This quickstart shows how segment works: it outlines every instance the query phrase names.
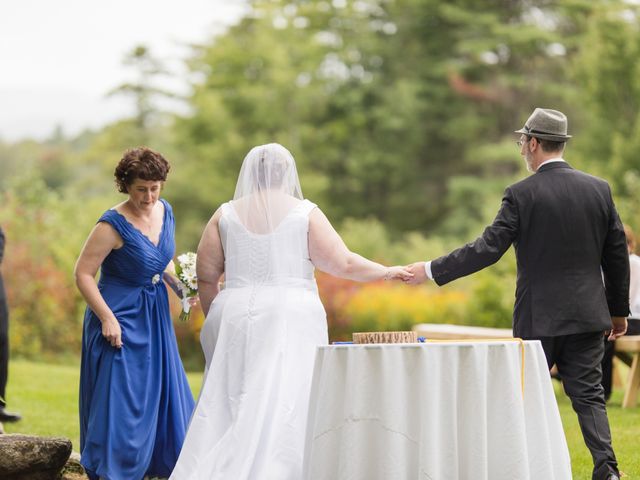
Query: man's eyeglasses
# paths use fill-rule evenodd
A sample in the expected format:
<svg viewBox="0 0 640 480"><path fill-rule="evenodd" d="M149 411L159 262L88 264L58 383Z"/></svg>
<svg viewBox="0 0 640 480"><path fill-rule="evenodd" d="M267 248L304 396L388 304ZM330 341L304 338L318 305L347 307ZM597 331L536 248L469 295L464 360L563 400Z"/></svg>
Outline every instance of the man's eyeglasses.
<svg viewBox="0 0 640 480"><path fill-rule="evenodd" d="M520 140L516 141L516 145L521 148L523 145L529 141L529 138L528 138L524 140L522 139L518 139Z"/></svg>

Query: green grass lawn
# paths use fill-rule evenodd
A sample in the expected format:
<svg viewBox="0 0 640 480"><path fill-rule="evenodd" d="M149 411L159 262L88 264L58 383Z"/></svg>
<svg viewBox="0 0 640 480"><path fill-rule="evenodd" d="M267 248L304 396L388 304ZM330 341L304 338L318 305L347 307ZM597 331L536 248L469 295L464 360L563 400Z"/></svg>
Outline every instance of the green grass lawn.
<svg viewBox="0 0 640 480"><path fill-rule="evenodd" d="M38 363L13 359L10 363L9 382L7 389L7 410L19 412L23 418L19 423L4 424L4 428L7 433L23 433L47 436L63 436L71 439L74 451L79 451L78 391L79 387L79 365L66 365ZM188 379L195 397L199 391L202 373L188 373Z"/></svg>
<svg viewBox="0 0 640 480"><path fill-rule="evenodd" d="M629 480L633 479L640 480L640 406L630 409L621 408L623 392L619 390L614 390L612 397L608 403L607 408L612 434L614 450L618 460L619 468L625 475L624 479ZM577 418L572 408L568 397L563 393L559 382L554 381L559 408L572 462L573 480L591 480L592 462L590 454L583 441Z"/></svg>
<svg viewBox="0 0 640 480"><path fill-rule="evenodd" d="M10 378L7 392L8 410L19 411L23 416L23 420L15 424L5 424L6 433L24 433L51 436L62 436L72 439L74 451L79 450L78 416L77 412L79 365L63 365L36 363L18 360L12 360L10 367ZM616 452L621 470L627 475L627 479L640 479L640 407L632 409L624 409L620 408L622 393L616 390L609 405L609 415ZM564 428L572 459L573 476L575 480L590 480L592 466L590 454L584 445L576 417L568 400L556 385L557 397ZM202 374L197 372L188 374L189 381L195 396L199 390Z"/></svg>

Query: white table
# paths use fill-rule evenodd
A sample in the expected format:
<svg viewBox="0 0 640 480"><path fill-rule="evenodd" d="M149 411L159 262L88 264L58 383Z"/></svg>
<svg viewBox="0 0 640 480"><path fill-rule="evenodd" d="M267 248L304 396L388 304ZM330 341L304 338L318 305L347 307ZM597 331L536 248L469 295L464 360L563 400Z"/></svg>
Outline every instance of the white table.
<svg viewBox="0 0 640 480"><path fill-rule="evenodd" d="M571 480L570 458L543 351L539 342L491 341L463 341L446 343L326 346L318 348L314 370L304 462L305 479L314 480L447 480L548 480ZM523 395L521 383L522 347L525 352Z"/></svg>
<svg viewBox="0 0 640 480"><path fill-rule="evenodd" d="M428 323L426 324L417 324L412 327L412 331L416 332L418 336L422 336L428 339L455 339L459 340L474 339L486 339L513 338L512 329L502 328L495 328L463 325L443 324L438 324Z"/></svg>
<svg viewBox="0 0 640 480"><path fill-rule="evenodd" d="M631 408L636 406L637 402L638 394L640 390L640 335L625 336L616 339L615 346L616 355L630 354L631 358L628 364L630 368L624 391L624 395L622 403L622 408Z"/></svg>

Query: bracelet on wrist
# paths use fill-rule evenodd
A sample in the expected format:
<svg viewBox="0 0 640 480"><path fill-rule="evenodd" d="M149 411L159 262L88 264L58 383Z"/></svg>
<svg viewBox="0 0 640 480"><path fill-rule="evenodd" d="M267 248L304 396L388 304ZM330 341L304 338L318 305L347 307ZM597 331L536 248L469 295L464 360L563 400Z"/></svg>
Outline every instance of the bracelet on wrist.
<svg viewBox="0 0 640 480"><path fill-rule="evenodd" d="M383 279L384 281L388 281L391 277L391 270L390 268L386 268L385 271L385 275L384 273Z"/></svg>

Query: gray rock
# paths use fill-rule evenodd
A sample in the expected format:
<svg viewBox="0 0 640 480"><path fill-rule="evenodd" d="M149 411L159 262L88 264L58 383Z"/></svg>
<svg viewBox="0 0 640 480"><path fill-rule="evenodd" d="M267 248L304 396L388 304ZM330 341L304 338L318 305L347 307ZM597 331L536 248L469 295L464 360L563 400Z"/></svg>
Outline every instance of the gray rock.
<svg viewBox="0 0 640 480"><path fill-rule="evenodd" d="M5 434L0 436L0 477L4 480L55 480L58 476L70 455L72 447L71 441L65 438L55 437L41 437L16 434Z"/></svg>

